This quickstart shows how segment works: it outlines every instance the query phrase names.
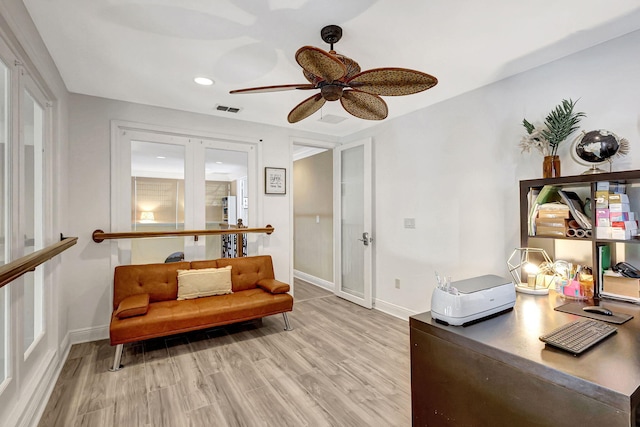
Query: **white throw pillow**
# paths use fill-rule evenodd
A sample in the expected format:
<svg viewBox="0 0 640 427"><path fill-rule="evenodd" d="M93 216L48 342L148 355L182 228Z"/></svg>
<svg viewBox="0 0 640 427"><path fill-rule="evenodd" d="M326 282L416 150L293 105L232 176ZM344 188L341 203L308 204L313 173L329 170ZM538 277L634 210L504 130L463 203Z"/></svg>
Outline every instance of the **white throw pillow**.
<svg viewBox="0 0 640 427"><path fill-rule="evenodd" d="M182 270L178 270L178 300L192 299L200 297L228 294L232 293L231 270L231 266L227 266L223 268L211 268Z"/></svg>

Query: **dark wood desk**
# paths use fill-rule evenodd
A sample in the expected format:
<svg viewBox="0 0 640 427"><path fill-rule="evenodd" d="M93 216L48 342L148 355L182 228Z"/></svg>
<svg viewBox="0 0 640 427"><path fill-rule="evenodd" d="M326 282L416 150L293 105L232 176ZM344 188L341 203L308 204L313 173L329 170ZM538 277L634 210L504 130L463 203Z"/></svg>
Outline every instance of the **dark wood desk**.
<svg viewBox="0 0 640 427"><path fill-rule="evenodd" d="M606 427L638 425L636 411L640 402L640 305L605 300L602 304L616 312L631 314L634 318L619 326L616 334L579 356L545 346L537 337L581 317L552 310L565 302L553 293L548 296L519 295L513 311L467 327L444 326L435 322L429 312L410 317L412 405L413 426L602 426Z"/></svg>

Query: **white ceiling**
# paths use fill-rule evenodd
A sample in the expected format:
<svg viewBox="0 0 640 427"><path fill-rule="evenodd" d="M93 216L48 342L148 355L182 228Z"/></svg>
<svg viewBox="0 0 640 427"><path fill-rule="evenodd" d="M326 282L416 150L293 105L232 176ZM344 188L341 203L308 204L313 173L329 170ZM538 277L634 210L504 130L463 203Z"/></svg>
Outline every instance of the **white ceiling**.
<svg viewBox="0 0 640 427"><path fill-rule="evenodd" d="M266 0L242 1L220 0L23 0L44 40L68 88L71 92L281 126L339 136L347 135L377 123L355 118L345 113L338 102L327 103L319 112L296 124L288 124L286 118L289 111L310 94L304 91L229 95L229 89L306 82L294 58L295 51L304 44L329 49L320 36L321 28L331 23L343 27L343 39L334 46L337 51L358 61L363 70L387 66L411 68L432 74L439 79L438 85L428 91L404 97L386 97L391 118L422 108L630 32L640 28L640 6L637 0L540 0L527 2L508 0ZM215 80L214 86L204 87L192 82L195 76L205 76ZM217 105L241 108L238 114L216 111ZM328 116L343 116L346 120L336 124L318 120Z"/></svg>

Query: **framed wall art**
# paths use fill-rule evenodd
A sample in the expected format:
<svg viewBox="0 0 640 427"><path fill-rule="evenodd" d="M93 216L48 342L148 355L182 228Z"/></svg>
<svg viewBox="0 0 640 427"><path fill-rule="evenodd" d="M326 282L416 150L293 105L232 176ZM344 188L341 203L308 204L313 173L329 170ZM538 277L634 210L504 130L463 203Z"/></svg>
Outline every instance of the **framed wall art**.
<svg viewBox="0 0 640 427"><path fill-rule="evenodd" d="M286 194L286 168L279 168L265 167L265 194Z"/></svg>

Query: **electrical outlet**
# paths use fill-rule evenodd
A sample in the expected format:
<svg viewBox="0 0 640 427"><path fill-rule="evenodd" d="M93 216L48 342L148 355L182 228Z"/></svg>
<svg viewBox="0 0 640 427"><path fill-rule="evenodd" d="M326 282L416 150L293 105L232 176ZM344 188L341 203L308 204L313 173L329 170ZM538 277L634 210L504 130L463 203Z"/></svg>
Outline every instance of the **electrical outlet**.
<svg viewBox="0 0 640 427"><path fill-rule="evenodd" d="M400 279L396 278L395 281L395 287L396 289L400 289Z"/></svg>

